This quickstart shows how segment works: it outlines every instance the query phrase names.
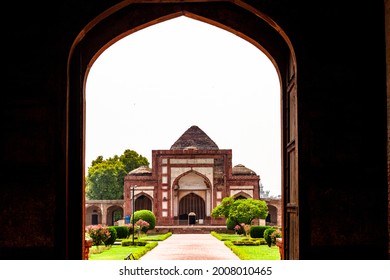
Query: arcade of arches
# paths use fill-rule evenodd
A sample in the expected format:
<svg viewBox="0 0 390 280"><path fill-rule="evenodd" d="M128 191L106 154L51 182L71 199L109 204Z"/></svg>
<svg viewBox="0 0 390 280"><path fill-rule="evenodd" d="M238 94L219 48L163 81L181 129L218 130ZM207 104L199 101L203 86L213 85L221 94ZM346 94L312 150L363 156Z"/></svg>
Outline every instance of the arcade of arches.
<svg viewBox="0 0 390 280"><path fill-rule="evenodd" d="M119 225L125 222L123 218L124 208L124 200L86 200L86 225L100 224L109 226L114 225ZM275 198L262 199L267 203L269 213L266 219L266 225L281 226L281 215L282 211L281 206L281 199ZM136 211L144 209L153 211L151 198L144 195L139 195L135 200L136 203L135 208ZM179 204L179 221L181 220L183 225L188 225L188 216L191 212L189 205L185 206L185 199L182 199L183 203L181 208ZM198 221L204 219L204 202L200 197L192 193L183 198L194 196L196 197L201 205L201 207L195 209L193 213L198 213L196 216L197 220L196 223L201 224L203 223ZM140 204L137 203L141 200Z"/></svg>
<svg viewBox="0 0 390 280"><path fill-rule="evenodd" d="M186 225L190 223L202 225L225 225L224 219L212 219L210 215L213 208L219 204L224 197L232 196L239 200L248 198L261 199L260 176L250 169L241 164L232 167L232 150L220 150L217 145L198 126L192 126L175 142L169 150L153 150L152 155L153 169L143 166L131 171L125 178L124 189L124 200L118 200L86 201L86 225L95 224L113 225L123 223L126 216L131 216L133 209L133 195L135 203L134 207L135 211L145 209L152 211L156 216L156 224L160 226ZM269 215L266 220L269 224L281 226L281 199L265 199L269 209ZM188 219L192 215L195 219Z"/></svg>

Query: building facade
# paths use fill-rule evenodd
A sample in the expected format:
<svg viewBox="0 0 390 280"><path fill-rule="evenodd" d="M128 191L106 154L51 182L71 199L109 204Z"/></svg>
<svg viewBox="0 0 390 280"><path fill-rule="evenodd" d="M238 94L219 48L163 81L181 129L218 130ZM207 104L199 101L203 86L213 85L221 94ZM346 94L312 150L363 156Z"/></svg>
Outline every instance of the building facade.
<svg viewBox="0 0 390 280"><path fill-rule="evenodd" d="M152 211L156 215L157 225L163 225L198 224L217 225L225 224L224 219L211 219L211 210L221 202L224 197L231 196L238 198L249 198L260 199L260 176L253 171L243 165L232 166L232 149L219 149L215 142L208 137L206 133L196 126L192 126L167 150L152 150L152 168L142 166L128 173L124 181L124 216L130 216L134 210L147 209Z"/></svg>

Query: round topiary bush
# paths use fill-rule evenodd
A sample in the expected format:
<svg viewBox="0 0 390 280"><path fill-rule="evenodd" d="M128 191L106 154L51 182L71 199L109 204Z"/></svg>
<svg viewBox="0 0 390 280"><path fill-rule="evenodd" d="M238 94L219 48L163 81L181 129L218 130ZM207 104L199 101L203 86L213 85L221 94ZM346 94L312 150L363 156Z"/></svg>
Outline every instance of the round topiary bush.
<svg viewBox="0 0 390 280"><path fill-rule="evenodd" d="M104 241L105 246L113 245L115 241L117 238L117 232L115 228L111 226L109 226L108 229L110 233L110 237Z"/></svg>
<svg viewBox="0 0 390 280"><path fill-rule="evenodd" d="M143 232L145 232L145 233L149 230L151 230L155 228L156 222L156 218L153 212L149 210L139 210L134 213L134 223L141 219L149 223L149 226L145 228L143 228ZM133 216L131 216L130 223L133 223Z"/></svg>
<svg viewBox="0 0 390 280"><path fill-rule="evenodd" d="M228 218L227 220L226 218L226 225L228 230L234 230L235 225L236 225L235 221L232 220Z"/></svg>

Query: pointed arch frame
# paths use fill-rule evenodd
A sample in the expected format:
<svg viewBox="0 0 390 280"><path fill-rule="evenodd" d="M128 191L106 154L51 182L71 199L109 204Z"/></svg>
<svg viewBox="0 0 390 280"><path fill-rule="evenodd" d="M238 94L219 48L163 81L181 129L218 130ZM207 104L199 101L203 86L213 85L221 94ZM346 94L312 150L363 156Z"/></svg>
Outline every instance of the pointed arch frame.
<svg viewBox="0 0 390 280"><path fill-rule="evenodd" d="M281 82L282 122L282 177L283 225L284 255L289 259L299 259L299 210L298 167L298 132L297 69L295 53L292 44L287 35L279 25L264 13L242 1L238 0L126 0L113 6L95 18L81 30L71 47L68 58L67 81L66 112L65 120L66 124L66 227L66 257L73 259L83 259L84 242L79 238L84 236L84 193L85 113L85 84L90 68L101 53L115 42L128 35L147 27L181 15L206 22L224 29L252 43L266 54L275 66ZM79 205L78 211L73 205Z"/></svg>
<svg viewBox="0 0 390 280"><path fill-rule="evenodd" d="M191 169L181 174L177 177L175 179L172 184L172 187L176 186L180 180L182 178L192 173L197 175L204 179L204 181L206 185L210 190L212 186L212 184L208 178L203 174L195 170L193 170Z"/></svg>

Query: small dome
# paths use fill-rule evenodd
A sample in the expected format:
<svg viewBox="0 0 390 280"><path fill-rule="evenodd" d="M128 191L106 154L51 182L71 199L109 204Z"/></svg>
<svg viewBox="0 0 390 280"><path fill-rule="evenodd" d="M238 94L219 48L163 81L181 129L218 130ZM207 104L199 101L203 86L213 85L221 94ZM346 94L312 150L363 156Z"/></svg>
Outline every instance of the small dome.
<svg viewBox="0 0 390 280"><path fill-rule="evenodd" d="M152 173L152 169L147 166L141 166L129 172L128 175L140 176L151 175Z"/></svg>
<svg viewBox="0 0 390 280"><path fill-rule="evenodd" d="M245 167L244 165L240 164L238 164L232 168L232 174L235 175L257 175L254 171L250 169Z"/></svg>

